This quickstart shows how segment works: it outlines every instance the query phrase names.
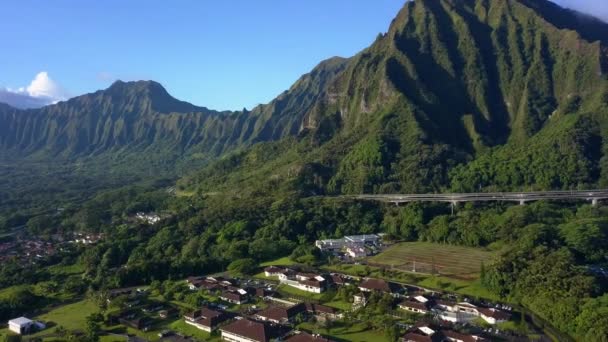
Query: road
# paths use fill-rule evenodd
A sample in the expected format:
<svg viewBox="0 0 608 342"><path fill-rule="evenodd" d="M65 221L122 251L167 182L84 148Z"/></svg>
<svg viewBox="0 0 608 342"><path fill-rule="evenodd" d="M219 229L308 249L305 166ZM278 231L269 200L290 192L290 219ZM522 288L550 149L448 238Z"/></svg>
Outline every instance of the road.
<svg viewBox="0 0 608 342"><path fill-rule="evenodd" d="M374 194L350 195L340 196L343 198L362 200L379 201L398 204L400 203L419 202L445 202L455 205L461 202L480 202L495 201L516 202L522 204L532 201L545 200L585 200L591 202L594 206L601 200L608 199L608 190L600 190L555 191L517 192L472 193L419 194Z"/></svg>

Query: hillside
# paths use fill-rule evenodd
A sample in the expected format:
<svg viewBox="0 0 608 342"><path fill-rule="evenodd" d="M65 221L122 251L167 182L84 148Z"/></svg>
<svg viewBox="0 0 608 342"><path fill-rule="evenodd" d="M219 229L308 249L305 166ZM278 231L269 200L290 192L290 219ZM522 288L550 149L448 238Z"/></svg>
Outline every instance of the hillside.
<svg viewBox="0 0 608 342"><path fill-rule="evenodd" d="M291 88L269 104L256 107L253 111L227 112L218 112L177 100L168 94L161 85L153 81L125 82L117 81L108 89L85 95L39 109L19 110L6 106L0 107L0 147L5 155L22 155L40 157L59 157L69 160L111 153L155 152L158 158L164 157L163 153L180 157L187 157L198 153L203 158L211 158L231 149L261 141L280 138L298 133L300 126L301 113L305 112L325 85L341 67L343 59L333 59L322 63L309 74L305 75Z"/></svg>
<svg viewBox="0 0 608 342"><path fill-rule="evenodd" d="M314 193L411 192L436 191L451 188L462 192L482 188L495 189L591 187L606 183L608 169L604 162L607 145L603 141L608 134L608 95L606 38L597 36L608 26L596 20L581 19L579 14L559 8L547 2L459 0L449 1L420 0L407 3L392 23L387 33L379 36L371 46L351 59L304 116L304 130L296 141L274 144L274 153L265 148L253 149L247 154L237 154L202 172L201 180L215 176L212 187L231 187L223 182L247 180L233 187L240 189L282 179L286 185L307 184L307 189L295 185L292 190ZM230 171L248 174L244 176L231 176ZM199 182L186 179L184 186ZM254 176L259 182L248 182Z"/></svg>

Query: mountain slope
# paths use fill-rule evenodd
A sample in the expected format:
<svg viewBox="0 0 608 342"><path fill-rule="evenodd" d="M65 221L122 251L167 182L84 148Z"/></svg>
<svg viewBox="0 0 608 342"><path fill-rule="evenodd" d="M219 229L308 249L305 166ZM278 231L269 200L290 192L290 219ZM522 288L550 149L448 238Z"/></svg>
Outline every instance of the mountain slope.
<svg viewBox="0 0 608 342"><path fill-rule="evenodd" d="M218 112L177 100L170 96L160 84L151 81L125 82L118 81L107 89L39 109L19 110L6 106L0 107L0 147L5 154L61 157L68 159L93 156L108 153L162 152L180 157L199 153L204 158L212 158L230 149L260 141L297 134L300 128L302 113L306 112L327 82L342 66L345 60L336 58L322 63L309 74L305 75L291 88L269 104L256 107L253 111L229 112Z"/></svg>
<svg viewBox="0 0 608 342"><path fill-rule="evenodd" d="M607 52L602 33L608 26L595 20L581 19L577 13L557 8L546 1L440 0L417 0L408 2L393 21L387 33L379 36L371 46L350 60L304 116L303 130L298 140L270 145L233 156L203 171L200 176L182 181L182 186L192 186L200 181L202 189L266 189L270 192L282 188L275 183L282 182L283 188L310 193L413 192L454 190L587 187L604 184L608 170L606 163L608 116Z"/></svg>
<svg viewBox="0 0 608 342"><path fill-rule="evenodd" d="M291 137L285 144L298 145L296 160L281 160L281 155L267 156L288 170L303 172L314 179L314 192L352 193L382 191L435 191L451 187L468 190L481 187L567 187L597 184L608 172L604 166L608 121L606 111L608 100L606 33L607 25L560 8L544 0L417 0L406 3L385 34L381 34L371 46L350 59L335 58L325 61L270 103L248 111L220 113L175 100L155 82L117 83L108 89L37 110L20 111L10 108L0 108L0 147L3 155L66 159L129 156L144 158L143 168L159 160L170 168L174 163L195 160L207 162L227 152L238 150L260 142L275 141ZM538 174L547 168L557 169L558 174L525 176L525 162L515 168L512 156L533 149L535 155L551 155L548 159L537 159ZM488 159L509 171L497 170L481 178L471 174ZM555 161L582 160L568 168L555 168ZM299 172L288 172L289 178L300 177ZM589 135L583 139L572 133Z"/></svg>

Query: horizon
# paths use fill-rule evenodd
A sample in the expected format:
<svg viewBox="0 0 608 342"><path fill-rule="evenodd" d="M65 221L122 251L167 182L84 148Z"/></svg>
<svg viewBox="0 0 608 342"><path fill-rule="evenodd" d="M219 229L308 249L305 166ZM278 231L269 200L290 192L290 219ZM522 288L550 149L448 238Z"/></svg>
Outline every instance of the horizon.
<svg viewBox="0 0 608 342"><path fill-rule="evenodd" d="M148 80L159 82L174 98L219 111L249 109L270 102L321 62L332 57L352 57L372 43L377 34L387 32L390 23L406 1L402 0L384 0L372 3L352 3L345 0L336 0L327 4L319 0L304 4L279 4L269 1L253 5L240 0L236 6L212 2L187 4L166 9L157 1L145 9L147 2L136 1L125 4L115 1L116 6L71 4L66 0L35 6L27 2L8 2L8 13L29 11L30 17L9 16L0 26L6 32L15 32L8 36L8 44L29 52L25 58L20 54L6 54L0 57L0 101L21 108L39 107L107 88L116 80L129 81ZM569 0L552 0L557 4L608 19L608 9L596 0L574 2ZM173 25L152 25L148 23L168 18L182 18ZM261 24L251 26L250 17L260 17ZM73 20L53 25L56 17ZM40 34L39 25L48 29ZM63 53L64 49L70 51L69 58ZM70 50L74 46L79 46L78 51ZM340 8L340 16L333 15ZM156 46L169 46L161 50ZM85 44L80 38L91 41Z"/></svg>

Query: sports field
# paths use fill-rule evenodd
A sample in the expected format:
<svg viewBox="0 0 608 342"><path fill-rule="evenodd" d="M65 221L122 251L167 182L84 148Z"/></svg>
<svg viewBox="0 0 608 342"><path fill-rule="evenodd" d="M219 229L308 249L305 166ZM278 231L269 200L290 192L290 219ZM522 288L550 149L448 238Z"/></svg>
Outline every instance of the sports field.
<svg viewBox="0 0 608 342"><path fill-rule="evenodd" d="M464 279L473 279L478 277L482 262L488 264L493 257L495 253L478 248L473 248L441 244L421 242L407 242L393 245L389 247L381 253L369 259L368 264L376 266L383 266L397 270L430 274L435 274Z"/></svg>

